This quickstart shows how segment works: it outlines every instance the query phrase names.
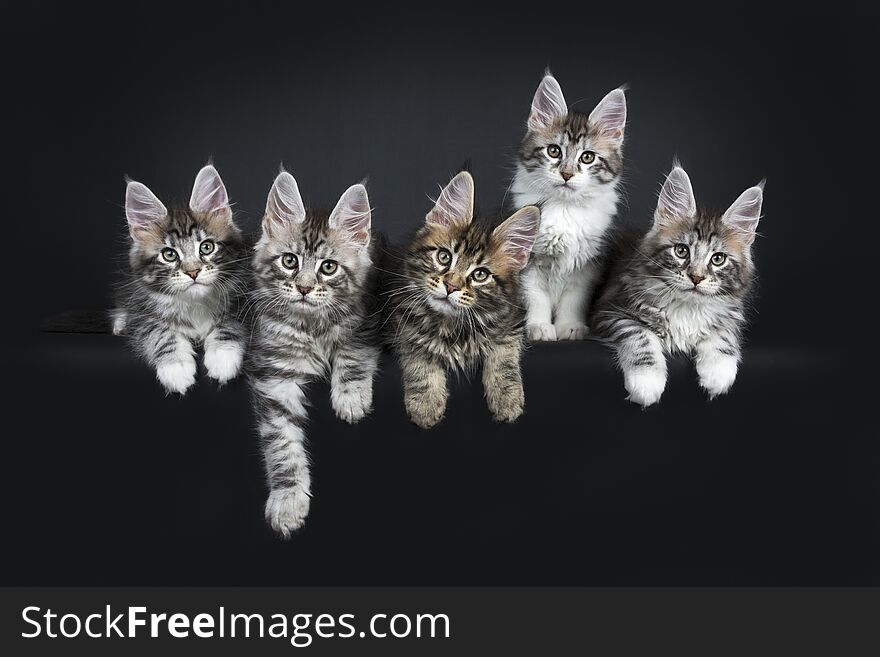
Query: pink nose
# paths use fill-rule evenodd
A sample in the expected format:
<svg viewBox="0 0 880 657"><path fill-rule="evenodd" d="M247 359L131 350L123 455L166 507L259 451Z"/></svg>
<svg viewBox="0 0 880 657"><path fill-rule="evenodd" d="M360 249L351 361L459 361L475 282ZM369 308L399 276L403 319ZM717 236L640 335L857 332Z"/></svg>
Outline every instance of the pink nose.
<svg viewBox="0 0 880 657"><path fill-rule="evenodd" d="M445 285L447 293L447 295L449 295L456 291L460 289L460 287L454 285L447 281L445 281Z"/></svg>
<svg viewBox="0 0 880 657"><path fill-rule="evenodd" d="M198 269L186 270L183 272L194 280L196 280L196 279L198 275L201 270L200 268L196 268Z"/></svg>
<svg viewBox="0 0 880 657"><path fill-rule="evenodd" d="M705 276L695 275L697 274L689 274L689 278L693 281L694 286L697 286L701 281L705 279Z"/></svg>
<svg viewBox="0 0 880 657"><path fill-rule="evenodd" d="M299 292L304 296L308 294L313 288L304 286L297 285L296 287Z"/></svg>
<svg viewBox="0 0 880 657"><path fill-rule="evenodd" d="M561 177L567 182L575 175L572 173L564 172L560 172Z"/></svg>

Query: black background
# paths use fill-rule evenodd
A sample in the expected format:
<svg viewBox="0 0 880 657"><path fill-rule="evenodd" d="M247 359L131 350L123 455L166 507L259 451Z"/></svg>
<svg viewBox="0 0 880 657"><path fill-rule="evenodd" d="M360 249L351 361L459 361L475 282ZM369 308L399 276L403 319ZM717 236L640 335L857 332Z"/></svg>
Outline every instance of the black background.
<svg viewBox="0 0 880 657"><path fill-rule="evenodd" d="M131 1L100 10L37 3L27 10L8 10L3 22L4 122L12 149L4 159L6 242L2 396L6 426L2 463L4 584L545 584L880 584L880 492L873 408L874 218L865 198L873 171L868 132L869 43L877 22L850 15L694 14L680 9L639 17L624 6L603 16L583 4L534 6L528 13L440 4L397 10L252 3L247 11L217 3L188 8ZM483 207L501 204L534 89L549 64L570 102L587 111L612 87L629 84L623 222L646 227L662 177L678 154L703 204L726 208L742 190L766 176L764 215L756 248L761 283L742 370L730 396L707 403L687 361L675 361L662 405L644 412L629 403L608 355L595 343L537 345L524 358L527 413L514 427L491 424L477 381L457 380L445 422L427 434L406 423L397 368L386 358L371 418L353 428L334 420L324 386L314 387L311 432L315 500L305 530L286 544L275 539L262 521L263 482L245 386L240 381L219 391L204 375L185 399L165 398L152 373L111 336L39 333L40 322L59 311L106 309L110 281L124 261L123 174L145 182L164 201L187 198L197 169L213 156L247 231L256 231L268 188L281 163L295 175L307 200L330 207L347 186L367 176L375 227L397 238L419 224L439 186L469 157Z"/></svg>

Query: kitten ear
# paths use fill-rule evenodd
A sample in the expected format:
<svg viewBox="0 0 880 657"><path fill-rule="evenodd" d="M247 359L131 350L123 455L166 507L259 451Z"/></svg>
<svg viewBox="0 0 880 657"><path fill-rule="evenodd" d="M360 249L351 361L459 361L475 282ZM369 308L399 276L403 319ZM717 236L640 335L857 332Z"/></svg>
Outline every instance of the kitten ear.
<svg viewBox="0 0 880 657"><path fill-rule="evenodd" d="M216 213L225 215L231 221L232 214L226 189L215 167L209 164L202 168L197 175L193 187L189 204L191 211L203 213Z"/></svg>
<svg viewBox="0 0 880 657"><path fill-rule="evenodd" d="M273 229L304 221L306 215L303 203L294 176L283 170L276 178L269 193L265 214L262 225L265 232L271 236Z"/></svg>
<svg viewBox="0 0 880 657"><path fill-rule="evenodd" d="M474 203L474 182L470 173L463 171L455 176L442 191L433 208L426 216L426 223L443 226L447 226L452 223L468 223L473 219Z"/></svg>
<svg viewBox="0 0 880 657"><path fill-rule="evenodd" d="M367 191L363 184L354 184L343 193L336 206L330 215L328 224L331 228L345 230L350 235L351 241L361 246L367 246L370 240L371 220L371 211Z"/></svg>
<svg viewBox="0 0 880 657"><path fill-rule="evenodd" d="M554 77L548 73L542 80L532 101L531 110L527 123L528 129L533 131L546 129L558 119L566 116L568 112L567 105L560 86Z"/></svg>
<svg viewBox="0 0 880 657"><path fill-rule="evenodd" d="M493 230L493 236L500 242L502 251L508 255L514 262L518 269L522 269L527 264L531 250L538 232L540 221L540 210L535 206L525 206L516 212L510 217Z"/></svg>
<svg viewBox="0 0 880 657"><path fill-rule="evenodd" d="M655 224L667 224L679 218L688 218L696 215L696 203L690 179L684 169L676 165L669 173L661 188L654 217Z"/></svg>
<svg viewBox="0 0 880 657"><path fill-rule="evenodd" d="M167 217L167 209L155 195L142 183L130 180L126 185L125 210L130 233L135 238L137 232L147 230Z"/></svg>
<svg viewBox="0 0 880 657"><path fill-rule="evenodd" d="M598 127L602 135L619 143L623 141L627 112L625 95L623 89L615 89L604 97L589 115L589 122Z"/></svg>
<svg viewBox="0 0 880 657"><path fill-rule="evenodd" d="M742 233L747 245L751 245L755 238L761 212L763 199L763 182L746 190L739 197L723 215L722 221Z"/></svg>

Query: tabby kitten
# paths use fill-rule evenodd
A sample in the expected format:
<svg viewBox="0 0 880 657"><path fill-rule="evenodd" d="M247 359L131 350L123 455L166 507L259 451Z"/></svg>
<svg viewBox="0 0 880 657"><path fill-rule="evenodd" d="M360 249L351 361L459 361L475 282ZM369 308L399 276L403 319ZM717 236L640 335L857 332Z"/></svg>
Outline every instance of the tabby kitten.
<svg viewBox="0 0 880 657"><path fill-rule="evenodd" d="M485 221L474 221L474 181L469 173L461 172L445 188L403 257L400 268L387 286L384 324L387 340L392 346L402 366L406 409L411 420L423 429L437 424L444 414L447 402L446 369L469 370L482 361L484 388L489 409L497 421L513 422L522 414L524 399L520 368L524 311L521 306L519 275L528 260L540 219L539 209L532 206L523 208L495 228Z"/></svg>
<svg viewBox="0 0 880 657"><path fill-rule="evenodd" d="M755 273L751 250L760 216L763 196L762 185L748 188L724 214L710 212L696 206L690 179L682 168L675 166L662 186L652 228L634 248L601 296L592 319L594 332L613 346L630 400L645 407L658 402L665 388L667 373L664 353L682 352L693 356L700 384L711 398L727 392L734 382L741 354L740 345L745 316L745 306Z"/></svg>
<svg viewBox="0 0 880 657"><path fill-rule="evenodd" d="M114 335L127 334L134 348L156 371L157 377L168 393L184 394L196 380L195 346L204 346L204 362L208 375L222 384L236 377L240 371L244 350L242 327L236 318L238 294L241 289L241 266L245 253L240 231L234 223L226 189L216 169L209 164L199 171L192 190L189 206L167 209L145 185L131 180L127 183L125 207L131 241L129 254L130 272L126 281L117 287L117 305L111 314Z"/></svg>
<svg viewBox="0 0 880 657"><path fill-rule="evenodd" d="M595 286L603 268L602 264L606 235L614 217L619 196L617 188L623 165L622 149L626 119L626 102L624 92L618 89L608 93L589 115L568 109L558 82L549 72L543 79L534 97L511 189L514 206L539 205L541 212L541 224L529 264L522 277L527 303L527 334L531 340L580 340L587 336L586 317Z"/></svg>
<svg viewBox="0 0 880 657"><path fill-rule="evenodd" d="M351 423L361 420L371 409L373 379L378 363L375 322L369 311L372 297L371 213L366 188L359 184L349 187L330 214L305 210L295 178L282 170L271 189L253 261L255 287L249 313L255 312L248 370L270 493L264 510L268 523L285 538L304 524L310 506L311 481L303 427L306 420L306 387L311 381L329 374L332 406L339 418Z"/></svg>

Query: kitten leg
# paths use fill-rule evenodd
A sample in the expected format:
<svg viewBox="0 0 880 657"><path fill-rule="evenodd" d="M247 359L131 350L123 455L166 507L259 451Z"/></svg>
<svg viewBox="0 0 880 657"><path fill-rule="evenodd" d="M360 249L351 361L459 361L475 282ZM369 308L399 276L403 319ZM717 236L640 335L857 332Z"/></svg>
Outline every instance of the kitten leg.
<svg viewBox="0 0 880 657"><path fill-rule="evenodd" d="M214 328L205 339L204 362L209 376L222 385L235 378L240 373L244 354L243 328L237 320L227 318L223 323Z"/></svg>
<svg viewBox="0 0 880 657"><path fill-rule="evenodd" d="M196 363L192 344L185 336L167 327L156 324L151 327L145 327L136 338L141 338L141 349L147 360L156 370L157 378L168 393L175 393L184 394L190 386L194 385L196 374Z"/></svg>
<svg viewBox="0 0 880 657"><path fill-rule="evenodd" d="M119 336L124 334L128 320L128 314L127 310L121 307L117 307L110 311L111 329L113 335Z"/></svg>
<svg viewBox="0 0 880 657"><path fill-rule="evenodd" d="M269 495L265 507L265 517L270 526L285 539L304 524L309 508L311 499L309 461L305 446L305 437L303 426L306 420L306 408L305 387L308 382L306 377L289 376L258 379L253 382L253 396L269 491Z"/></svg>
<svg viewBox="0 0 880 657"><path fill-rule="evenodd" d="M520 367L521 343L518 340L494 345L487 355L483 365L483 383L488 406L495 420L501 422L513 422L522 415L524 404L524 394Z"/></svg>
<svg viewBox="0 0 880 657"><path fill-rule="evenodd" d="M628 400L645 407L655 404L659 401L665 388L667 377L667 369L661 341L657 335L643 326L628 318L620 318L608 324L609 339L615 344L618 363L624 375L625 387L629 394Z"/></svg>
<svg viewBox="0 0 880 657"><path fill-rule="evenodd" d="M554 324L558 340L585 340L589 331L586 322L587 313L595 287L598 275L598 269L594 264L590 263L583 268L572 273L564 288L557 306Z"/></svg>
<svg viewBox="0 0 880 657"><path fill-rule="evenodd" d="M553 341L557 339L556 330L552 322L552 315L553 305L545 278L547 274L535 266L525 268L521 278L526 302L527 313L526 324L526 332L529 339L535 341Z"/></svg>
<svg viewBox="0 0 880 657"><path fill-rule="evenodd" d="M695 350L695 363L701 387L706 391L711 399L727 392L733 384L737 374L740 357L740 350L737 337L727 332L720 332L698 343Z"/></svg>
<svg viewBox="0 0 880 657"><path fill-rule="evenodd" d="M402 355L400 360L403 373L404 396L406 408L410 419L421 428L427 429L438 423L444 415L448 397L445 369L435 362L417 355Z"/></svg>
<svg viewBox="0 0 880 657"><path fill-rule="evenodd" d="M331 377L331 404L338 417L346 422L355 423L365 417L371 410L373 391L373 379L378 366L379 350L371 345L356 342L342 347L333 355Z"/></svg>

